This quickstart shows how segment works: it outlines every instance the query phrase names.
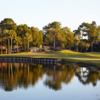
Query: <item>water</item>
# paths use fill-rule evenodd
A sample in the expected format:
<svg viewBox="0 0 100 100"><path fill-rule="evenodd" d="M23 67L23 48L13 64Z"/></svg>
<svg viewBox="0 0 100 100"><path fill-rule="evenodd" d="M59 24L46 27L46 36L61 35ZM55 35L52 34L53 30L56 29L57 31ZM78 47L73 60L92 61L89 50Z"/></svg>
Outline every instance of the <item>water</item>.
<svg viewBox="0 0 100 100"><path fill-rule="evenodd" d="M0 100L42 100L100 100L100 70L95 67L93 67L85 65L70 64L60 65L62 64L54 65L41 65L37 64L19 63L0 63Z"/></svg>

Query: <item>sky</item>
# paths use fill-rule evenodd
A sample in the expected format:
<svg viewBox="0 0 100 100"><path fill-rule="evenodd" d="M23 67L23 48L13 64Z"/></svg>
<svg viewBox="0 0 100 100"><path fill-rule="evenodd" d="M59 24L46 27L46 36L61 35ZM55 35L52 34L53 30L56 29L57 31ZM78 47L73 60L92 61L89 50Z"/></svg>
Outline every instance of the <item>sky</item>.
<svg viewBox="0 0 100 100"><path fill-rule="evenodd" d="M83 22L87 22L96 21L99 26L100 24L100 0L0 0L0 21L4 19L5 18L12 18L18 25L21 24L27 24L29 26L34 26L40 28L40 29L49 23L56 21L61 22L62 26L62 27L67 26L73 30L77 29L78 26Z"/></svg>

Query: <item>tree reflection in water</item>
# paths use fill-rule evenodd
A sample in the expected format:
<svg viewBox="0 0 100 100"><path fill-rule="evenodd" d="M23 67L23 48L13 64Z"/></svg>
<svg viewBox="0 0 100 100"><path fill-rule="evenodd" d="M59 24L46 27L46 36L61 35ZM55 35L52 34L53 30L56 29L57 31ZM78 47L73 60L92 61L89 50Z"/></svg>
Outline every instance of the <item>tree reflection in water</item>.
<svg viewBox="0 0 100 100"><path fill-rule="evenodd" d="M75 73L74 68L74 66L70 65L71 66L67 65L60 65L62 66L57 66L55 67L57 68L53 69L46 70L47 77L46 78L45 84L51 88L55 90L57 90L61 89L62 82L63 83L64 83L68 84L71 80L73 77Z"/></svg>
<svg viewBox="0 0 100 100"><path fill-rule="evenodd" d="M62 64L54 65L42 65L36 64L20 63L0 63L0 87L2 88L6 91L11 91L19 87L20 89L21 87L28 88L31 84L31 86L35 86L35 85L38 81L38 80L42 79L45 74L46 77L44 83L44 85L54 90L60 90L62 86L62 83L66 84L70 84L70 83L74 76L76 76L82 84L86 85L87 84L92 83L95 87L96 85L98 80L100 80L100 71L98 70L94 70L93 68L89 67L83 67L78 65L72 64L60 65Z"/></svg>
<svg viewBox="0 0 100 100"><path fill-rule="evenodd" d="M97 81L100 80L100 70L99 70L94 67L93 69L91 66L87 67L84 67L80 66L82 67L78 66L78 69L80 69L76 71L76 75L81 83L85 85L90 83L94 86L98 85L97 84Z"/></svg>
<svg viewBox="0 0 100 100"><path fill-rule="evenodd" d="M1 63L0 70L0 84L2 87L3 88L7 91L10 91L18 87L22 87L26 88L30 85L34 86L35 84L39 79L40 78L42 77L44 72L43 73L43 68L41 66L43 65L33 65L21 63Z"/></svg>

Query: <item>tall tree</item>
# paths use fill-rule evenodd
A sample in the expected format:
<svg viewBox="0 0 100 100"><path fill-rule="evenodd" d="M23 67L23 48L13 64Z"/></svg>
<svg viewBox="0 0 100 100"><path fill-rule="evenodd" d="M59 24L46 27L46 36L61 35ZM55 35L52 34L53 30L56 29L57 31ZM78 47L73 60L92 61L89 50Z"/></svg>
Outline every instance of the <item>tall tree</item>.
<svg viewBox="0 0 100 100"><path fill-rule="evenodd" d="M64 27L63 29L62 27L62 31L64 35L62 39L64 40L65 38L65 46L69 49L71 49L73 47L74 43L74 34L68 27Z"/></svg>
<svg viewBox="0 0 100 100"><path fill-rule="evenodd" d="M30 41L31 43L33 39L32 38L32 34L30 29L28 29L26 34L25 37L25 41L27 41L26 46L27 44L27 51L29 51L30 45Z"/></svg>
<svg viewBox="0 0 100 100"><path fill-rule="evenodd" d="M0 26L2 29L2 30L6 29L11 30L16 30L16 23L12 20L14 19L9 18L5 18L5 19L1 21Z"/></svg>
<svg viewBox="0 0 100 100"><path fill-rule="evenodd" d="M36 47L38 47L42 46L43 42L43 32L37 28L33 27L31 27L32 39L32 45Z"/></svg>
<svg viewBox="0 0 100 100"><path fill-rule="evenodd" d="M61 31L61 26L60 22L54 22L50 23L43 28L45 34L46 40L50 46L51 44L55 50L56 47L57 41L57 33L58 35Z"/></svg>
<svg viewBox="0 0 100 100"><path fill-rule="evenodd" d="M28 50L29 48L29 42L31 39L30 40L31 34L31 32L29 27L25 24L20 24L22 25L17 26L17 36L21 38L22 42L22 47L23 45L24 50Z"/></svg>
<svg viewBox="0 0 100 100"><path fill-rule="evenodd" d="M4 38L5 40L9 40L7 41L8 47L7 45L8 49L8 53L12 52L12 45L13 43L12 42L16 35L16 23L10 18L5 18L5 19L1 21L0 25L2 33L3 34L5 34L2 36L6 36ZM7 39L5 39L5 38L6 38Z"/></svg>
<svg viewBox="0 0 100 100"><path fill-rule="evenodd" d="M19 46L23 45L22 44L21 37L17 36L16 36L15 40L15 44L17 47L17 52L19 52Z"/></svg>
<svg viewBox="0 0 100 100"><path fill-rule="evenodd" d="M65 48L65 47L70 49L72 47L74 40L74 35L72 31L71 33L71 31L68 27L64 27L62 28L60 23L58 22L53 22L49 24L42 29L44 29L46 42L50 45L52 45L54 49L57 47L57 46L61 48Z"/></svg>
<svg viewBox="0 0 100 100"><path fill-rule="evenodd" d="M95 21L91 22L93 23L87 23L83 22L78 28L75 32L76 35L78 33L80 36L81 34L83 35L81 36L86 35L81 33L86 33L88 36L88 41L90 41L91 47L91 51L93 51L93 45L95 42L97 38L97 34L98 36L97 31L97 26ZM83 40L85 39L80 39Z"/></svg>

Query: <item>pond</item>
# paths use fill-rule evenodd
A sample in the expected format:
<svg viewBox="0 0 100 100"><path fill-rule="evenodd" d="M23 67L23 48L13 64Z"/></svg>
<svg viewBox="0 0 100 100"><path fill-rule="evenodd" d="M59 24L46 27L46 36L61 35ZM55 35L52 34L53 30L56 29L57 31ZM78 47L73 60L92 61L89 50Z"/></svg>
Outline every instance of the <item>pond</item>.
<svg viewBox="0 0 100 100"><path fill-rule="evenodd" d="M82 64L64 64L48 65L23 63L2 63L4 62L0 63L0 100L42 100L100 100L100 69L98 69L94 66L89 66Z"/></svg>

